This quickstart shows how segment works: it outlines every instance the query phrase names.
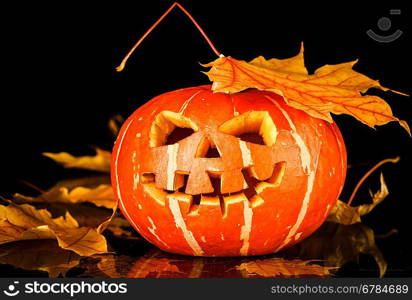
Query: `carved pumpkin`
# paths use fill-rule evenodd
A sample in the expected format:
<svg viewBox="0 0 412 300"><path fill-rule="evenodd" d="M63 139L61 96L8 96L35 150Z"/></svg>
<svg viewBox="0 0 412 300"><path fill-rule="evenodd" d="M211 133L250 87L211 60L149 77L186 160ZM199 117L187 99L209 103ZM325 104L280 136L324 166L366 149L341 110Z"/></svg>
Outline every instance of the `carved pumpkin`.
<svg viewBox="0 0 412 300"><path fill-rule="evenodd" d="M288 106L278 94L251 89L231 95L212 92L209 85L172 91L156 97L135 111L123 125L114 148L112 166L112 182L123 213L136 230L146 239L164 251L181 254L200 256L228 256L261 255L275 252L292 245L307 237L321 225L333 207L343 187L346 171L346 150L338 127Z"/></svg>

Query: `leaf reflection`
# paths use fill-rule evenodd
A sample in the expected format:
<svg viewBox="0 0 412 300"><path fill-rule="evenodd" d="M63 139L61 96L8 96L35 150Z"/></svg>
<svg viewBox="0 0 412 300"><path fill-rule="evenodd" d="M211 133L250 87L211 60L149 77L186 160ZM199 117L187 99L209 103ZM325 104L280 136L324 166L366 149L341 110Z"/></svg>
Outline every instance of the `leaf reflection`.
<svg viewBox="0 0 412 300"><path fill-rule="evenodd" d="M34 240L32 241L22 241L8 244L0 245L0 264L7 264L19 269L42 271L48 272L49 277L55 278L61 276L59 275L65 276L68 271L79 264L81 257L72 251L64 250L60 248L55 240Z"/></svg>

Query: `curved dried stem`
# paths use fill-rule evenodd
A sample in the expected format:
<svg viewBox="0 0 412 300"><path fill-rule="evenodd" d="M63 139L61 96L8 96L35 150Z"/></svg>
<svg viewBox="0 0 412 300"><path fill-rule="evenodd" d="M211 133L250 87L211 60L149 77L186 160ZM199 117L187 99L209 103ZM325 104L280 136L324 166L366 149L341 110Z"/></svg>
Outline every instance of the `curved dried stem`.
<svg viewBox="0 0 412 300"><path fill-rule="evenodd" d="M19 178L19 179L16 180L18 181L24 185L25 185L40 193L41 194L45 193L46 191L31 183L25 180Z"/></svg>
<svg viewBox="0 0 412 300"><path fill-rule="evenodd" d="M347 204L350 206L358 190L364 181L378 168L384 164L389 162L393 163L397 163L400 159L400 157L395 157L397 158L390 158L382 160L369 170L359 181L351 195Z"/></svg>
<svg viewBox="0 0 412 300"><path fill-rule="evenodd" d="M123 70L125 66L128 59L134 51L142 42L165 17L171 12L174 7L178 7L180 10L184 12L196 27L208 43L209 45L217 56L221 56L221 54L215 47L207 35L196 21L191 15L182 5L177 2L174 2L166 11L145 33L132 48L124 58L121 63L115 70L119 72Z"/></svg>

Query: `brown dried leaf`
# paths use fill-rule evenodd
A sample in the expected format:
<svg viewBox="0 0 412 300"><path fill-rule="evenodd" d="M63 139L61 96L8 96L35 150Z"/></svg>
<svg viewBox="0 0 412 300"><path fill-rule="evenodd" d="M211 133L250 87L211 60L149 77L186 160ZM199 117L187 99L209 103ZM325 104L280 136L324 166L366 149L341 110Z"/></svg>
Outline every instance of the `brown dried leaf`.
<svg viewBox="0 0 412 300"><path fill-rule="evenodd" d="M360 254L371 255L378 265L380 277L383 277L387 268L387 264L381 252L375 243L375 236L373 230L364 224L359 223L351 225L344 225L335 223L325 222L312 236L286 251L290 254L306 259L315 259L322 260L325 266L335 267L339 268L347 263L354 262L358 262Z"/></svg>
<svg viewBox="0 0 412 300"><path fill-rule="evenodd" d="M372 204L366 204L353 207L342 201L338 200L330 215L328 216L327 221L332 222L348 225L362 222L361 221L361 216L365 215L371 211L381 202L386 198L389 193L387 186L384 180L383 174L381 172L380 179L381 187L376 193L372 195Z"/></svg>
<svg viewBox="0 0 412 300"><path fill-rule="evenodd" d="M245 271L250 274L254 274L265 277L288 276L307 276L311 275L320 276L330 276L331 267L324 267L313 263L313 261L306 261L298 259L290 260L274 257L276 258L272 258L260 260L258 259L243 263L235 268L240 271Z"/></svg>
<svg viewBox="0 0 412 300"><path fill-rule="evenodd" d="M213 83L212 88L213 92L236 93L249 88L273 92L283 96L287 104L297 109L304 111L312 116L329 122L333 122L331 114L349 114L368 126L382 125L392 121L397 121L411 135L410 129L407 123L393 116L390 106L384 100L377 96L364 94L368 89L373 88L395 92L384 87L376 80L371 79L364 75L353 70L352 68L356 61L334 65L326 65L316 70L314 74L309 76L303 62L303 45L300 52L296 57L281 60L277 59L266 60L261 56L249 62L223 56L204 66L212 68L206 74Z"/></svg>
<svg viewBox="0 0 412 300"><path fill-rule="evenodd" d="M96 155L92 156L84 156L76 157L66 152L54 153L45 152L43 155L52 159L62 165L66 168L76 168L85 169L104 172L110 172L111 152L97 148L96 149Z"/></svg>
<svg viewBox="0 0 412 300"><path fill-rule="evenodd" d="M53 239L57 239L59 246L64 249L71 250L80 255L85 256L107 252L107 243L105 238L98 229L86 227L80 227L75 219L67 211L65 217L52 218L51 213L45 209L38 209L28 204L19 205L9 202L8 206L0 205L0 244L24 240Z"/></svg>
<svg viewBox="0 0 412 300"><path fill-rule="evenodd" d="M32 203L38 203L47 202L54 203L58 202L65 203L80 203L87 202L92 203L99 207L103 207L111 209L116 205L116 199L115 199L111 185L102 184L93 189L79 186L69 191L69 189L65 187L56 187L36 197L31 197L22 195L18 193L14 195L14 200L19 201L24 201Z"/></svg>
<svg viewBox="0 0 412 300"><path fill-rule="evenodd" d="M362 222L360 216L355 207L353 207L342 201L338 199L337 203L336 204L332 210L326 221L331 222L347 225L353 224Z"/></svg>

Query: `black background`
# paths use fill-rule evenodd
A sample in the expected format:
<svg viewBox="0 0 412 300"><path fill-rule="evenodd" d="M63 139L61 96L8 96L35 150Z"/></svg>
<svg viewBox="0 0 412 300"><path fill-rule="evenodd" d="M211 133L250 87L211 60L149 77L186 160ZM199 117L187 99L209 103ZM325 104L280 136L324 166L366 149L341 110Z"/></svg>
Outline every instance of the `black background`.
<svg viewBox="0 0 412 300"><path fill-rule="evenodd" d="M80 155L93 153L93 145L110 149L113 141L107 128L107 120L117 112L126 117L141 105L156 95L179 88L208 83L207 77L199 72L203 70L198 63L205 63L215 59L215 55L185 15L176 8L153 32L136 51L123 72L117 73L115 68L134 43L173 2L169 1L99 2L77 3L61 0L57 3L39 4L17 3L2 10L4 24L3 47L7 53L2 58L2 93L0 108L1 150L0 171L5 178L0 184L0 193L4 195L27 189L17 181L23 179L47 189L55 180L64 176L62 170L49 160L40 155L45 151L54 152L65 151ZM267 57L286 58L297 54L302 40L305 45L305 62L310 72L325 64L332 64L359 59L355 69L381 82L385 86L411 94L410 66L411 40L410 11L392 2L360 7L344 2L306 6L296 3L281 3L277 1L220 1L181 1L204 29L221 52L239 59L249 60L259 55ZM391 194L364 222L374 228L378 235L394 228L401 232L383 243L385 256L393 266L392 276L410 274L410 249L407 245L410 236L412 143L406 132L395 123L372 129L348 116L335 116L346 142L349 164L355 166L348 171L347 185L341 199L347 199L356 182L369 167L384 158L401 156L400 163L382 167ZM411 122L411 98L388 93L373 91L387 100L397 117ZM369 28L385 36L400 28L404 33L398 40L387 44L375 42L365 34ZM369 200L368 187L376 191L379 181L377 172L365 185L356 201L364 203ZM387 32L381 32L377 26L378 19L384 16L390 17L393 26ZM393 8L403 9L401 16L390 16L388 11Z"/></svg>

